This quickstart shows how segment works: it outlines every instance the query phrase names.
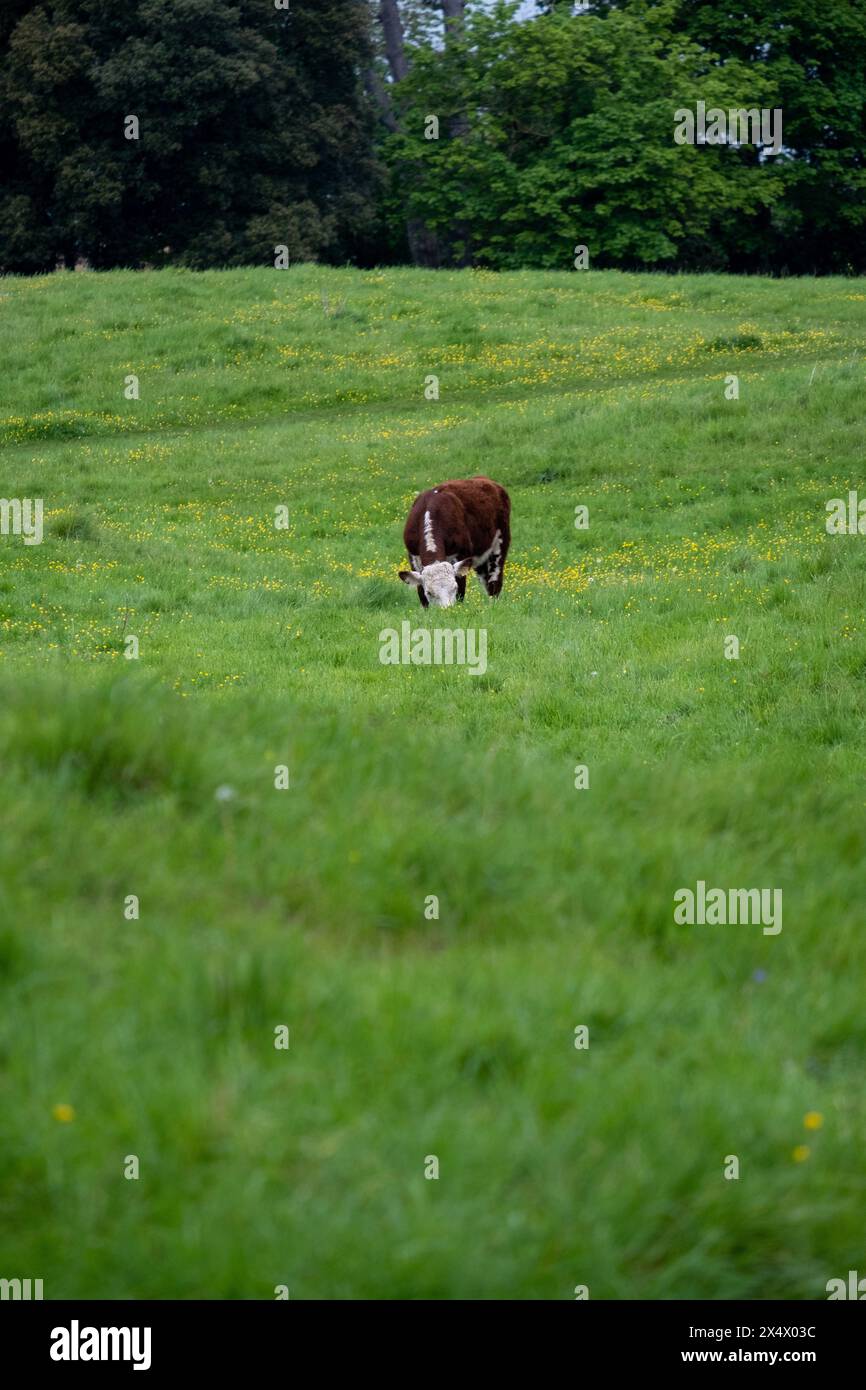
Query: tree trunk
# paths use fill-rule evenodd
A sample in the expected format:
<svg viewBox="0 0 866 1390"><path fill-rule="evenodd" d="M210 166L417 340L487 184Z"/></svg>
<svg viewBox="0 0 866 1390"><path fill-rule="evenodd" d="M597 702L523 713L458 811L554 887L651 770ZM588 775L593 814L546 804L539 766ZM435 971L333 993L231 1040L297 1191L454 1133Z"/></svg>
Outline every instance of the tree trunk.
<svg viewBox="0 0 866 1390"><path fill-rule="evenodd" d="M408 75L410 68L405 49L405 37L397 0L380 0L378 16L383 32L386 57L394 86ZM417 218L406 218L406 233L413 264L420 267L438 268L442 261L437 234ZM400 124L387 91L375 71L371 70L366 79L367 88L378 104L381 116L387 128L394 133L400 129Z"/></svg>
<svg viewBox="0 0 866 1390"><path fill-rule="evenodd" d="M426 268L439 268L441 264L441 251L438 234L419 218L408 218L407 223L407 237L414 266Z"/></svg>
<svg viewBox="0 0 866 1390"><path fill-rule="evenodd" d="M445 18L446 34L449 30L454 31L462 28L465 10L465 0L440 0L441 7Z"/></svg>
<svg viewBox="0 0 866 1390"><path fill-rule="evenodd" d="M464 29L465 7L465 0L439 0L443 12L446 44L462 37ZM466 223L460 222L455 224L452 230L453 241L462 243L463 250L458 256L452 247L451 261L459 267L465 267L472 264L471 244L471 229ZM463 139L469 134L469 122L466 112L461 109L449 120L449 134L452 139Z"/></svg>
<svg viewBox="0 0 866 1390"><path fill-rule="evenodd" d="M408 75L409 66L405 51L404 33L397 0L380 0L378 18L383 30L387 60L394 82L398 82Z"/></svg>
<svg viewBox="0 0 866 1390"><path fill-rule="evenodd" d="M365 89L376 105L381 119L390 133L396 133L399 128L386 88L381 79L380 73L371 65L364 74L364 81Z"/></svg>

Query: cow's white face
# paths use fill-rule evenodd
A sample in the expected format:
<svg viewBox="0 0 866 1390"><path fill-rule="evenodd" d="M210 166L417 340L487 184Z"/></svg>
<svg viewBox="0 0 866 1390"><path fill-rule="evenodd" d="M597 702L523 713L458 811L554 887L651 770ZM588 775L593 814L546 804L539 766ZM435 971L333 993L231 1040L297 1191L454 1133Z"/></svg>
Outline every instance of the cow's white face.
<svg viewBox="0 0 866 1390"><path fill-rule="evenodd" d="M451 562L437 562L423 568L421 572L413 571L400 571L400 577L403 582L421 587L429 603L435 606L446 607L452 606L456 600L458 589L456 576L466 574L471 567L471 560Z"/></svg>
<svg viewBox="0 0 866 1390"><path fill-rule="evenodd" d="M434 563L422 570L422 585L429 604L445 608L450 606L456 601L457 593L457 585L454 566L446 561Z"/></svg>

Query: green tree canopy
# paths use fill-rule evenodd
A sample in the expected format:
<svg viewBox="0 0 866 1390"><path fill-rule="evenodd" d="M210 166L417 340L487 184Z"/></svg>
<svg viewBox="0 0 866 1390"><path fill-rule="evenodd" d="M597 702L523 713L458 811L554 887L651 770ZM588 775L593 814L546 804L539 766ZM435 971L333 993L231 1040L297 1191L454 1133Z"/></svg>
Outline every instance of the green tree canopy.
<svg viewBox="0 0 866 1390"><path fill-rule="evenodd" d="M31 270L53 265L56 255L85 256L97 267L176 259L196 267L273 259L275 244L286 243L293 257L347 256L370 220L373 175L370 124L360 78L369 39L368 8L357 0L291 0L291 9L244 0L58 0L49 5L13 0L3 13L0 146L7 174L0 200L0 264L7 270ZM125 117L138 117L139 139L125 138Z"/></svg>
<svg viewBox="0 0 866 1390"><path fill-rule="evenodd" d="M820 271L862 269L866 264L866 121L866 6L831 0L816 13L808 0L759 0L723 7L699 0L600 0L589 6L544 4L534 19L516 22L517 4L478 0L454 42L408 44L409 73L391 89L400 127L383 139L386 160L395 174L387 202L393 227L405 216L428 227L448 261L503 267L568 265L574 244L585 243L598 266ZM783 151L770 157L755 145L676 145L673 138L676 109L707 107L783 110ZM438 139L428 139L430 114L439 118Z"/></svg>

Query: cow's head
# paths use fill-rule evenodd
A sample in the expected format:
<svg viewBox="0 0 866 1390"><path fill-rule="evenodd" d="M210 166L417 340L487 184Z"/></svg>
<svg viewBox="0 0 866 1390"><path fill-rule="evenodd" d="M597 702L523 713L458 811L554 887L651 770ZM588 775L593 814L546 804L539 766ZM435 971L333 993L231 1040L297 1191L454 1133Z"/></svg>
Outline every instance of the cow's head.
<svg viewBox="0 0 866 1390"><path fill-rule="evenodd" d="M468 559L463 561L439 562L426 566L420 571L399 571L399 577L404 583L422 588L428 602L435 606L448 607L455 602L457 595L457 577L468 574L472 567L472 561Z"/></svg>

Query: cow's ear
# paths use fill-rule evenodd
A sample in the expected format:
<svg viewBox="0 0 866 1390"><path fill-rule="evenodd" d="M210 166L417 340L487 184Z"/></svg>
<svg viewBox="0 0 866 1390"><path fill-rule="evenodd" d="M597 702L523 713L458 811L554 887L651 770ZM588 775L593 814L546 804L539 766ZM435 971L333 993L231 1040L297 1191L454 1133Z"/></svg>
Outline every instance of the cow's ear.
<svg viewBox="0 0 866 1390"><path fill-rule="evenodd" d="M399 571L399 578L406 584L411 585L420 586L422 582L422 577L419 573L412 571Z"/></svg>
<svg viewBox="0 0 866 1390"><path fill-rule="evenodd" d="M453 565L455 576L461 577L467 575L472 571L473 563L471 557L460 561L454 562Z"/></svg>

